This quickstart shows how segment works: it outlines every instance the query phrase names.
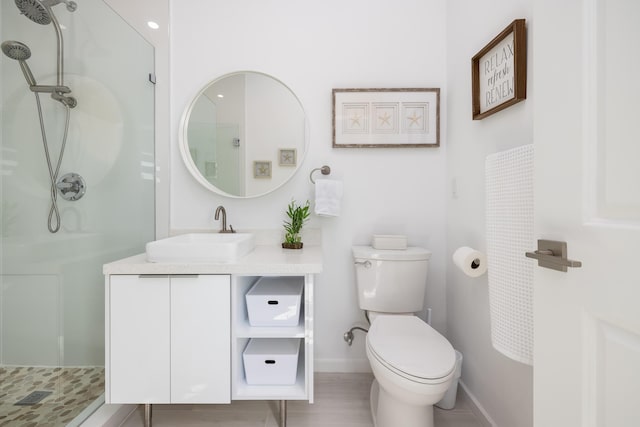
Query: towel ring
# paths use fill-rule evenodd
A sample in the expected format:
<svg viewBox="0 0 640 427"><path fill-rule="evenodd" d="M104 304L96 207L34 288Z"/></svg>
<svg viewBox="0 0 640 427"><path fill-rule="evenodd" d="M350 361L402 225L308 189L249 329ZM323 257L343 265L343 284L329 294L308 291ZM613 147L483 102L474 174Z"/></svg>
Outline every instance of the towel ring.
<svg viewBox="0 0 640 427"><path fill-rule="evenodd" d="M310 173L309 178L312 184L315 184L315 182L313 178L313 173L317 171L321 171L322 175L329 175L331 171L330 167L326 165L325 165L320 168L314 168Z"/></svg>

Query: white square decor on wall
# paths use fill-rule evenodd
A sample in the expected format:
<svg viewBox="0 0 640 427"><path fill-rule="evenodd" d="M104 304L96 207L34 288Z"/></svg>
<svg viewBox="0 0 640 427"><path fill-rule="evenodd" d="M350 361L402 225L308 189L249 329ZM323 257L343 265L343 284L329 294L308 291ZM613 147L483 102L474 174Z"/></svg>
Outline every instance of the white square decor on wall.
<svg viewBox="0 0 640 427"><path fill-rule="evenodd" d="M296 149L279 149L279 166L296 166L297 160L297 154Z"/></svg>
<svg viewBox="0 0 640 427"><path fill-rule="evenodd" d="M272 175L272 161L253 161L253 174L254 178L259 179L270 179Z"/></svg>

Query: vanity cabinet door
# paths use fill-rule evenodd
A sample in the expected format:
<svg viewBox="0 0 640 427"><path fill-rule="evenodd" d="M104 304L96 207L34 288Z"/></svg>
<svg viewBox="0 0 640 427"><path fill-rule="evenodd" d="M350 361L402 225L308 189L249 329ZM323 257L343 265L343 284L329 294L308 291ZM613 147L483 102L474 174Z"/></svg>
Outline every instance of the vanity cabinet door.
<svg viewBox="0 0 640 427"><path fill-rule="evenodd" d="M109 321L107 368L107 403L229 403L231 394L230 329L230 276L226 275L111 275L109 279L108 311Z"/></svg>
<svg viewBox="0 0 640 427"><path fill-rule="evenodd" d="M186 276L171 276L171 403L230 403L231 386L230 341L230 275L188 275Z"/></svg>
<svg viewBox="0 0 640 427"><path fill-rule="evenodd" d="M110 329L108 337L110 354L108 374L109 390L108 403L170 403L170 285L168 276L111 275L110 279L109 296Z"/></svg>

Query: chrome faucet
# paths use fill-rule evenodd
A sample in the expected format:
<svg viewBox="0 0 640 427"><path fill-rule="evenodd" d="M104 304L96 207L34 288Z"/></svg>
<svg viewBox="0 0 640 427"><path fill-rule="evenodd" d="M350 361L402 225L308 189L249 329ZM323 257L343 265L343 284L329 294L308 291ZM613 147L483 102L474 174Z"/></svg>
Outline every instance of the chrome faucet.
<svg viewBox="0 0 640 427"><path fill-rule="evenodd" d="M231 225L230 224L229 229L227 229L227 225L226 212L225 208L221 205L219 206L218 206L215 212L215 220L219 220L220 214L221 212L222 214L222 221L221 228L219 232L220 233L235 233L235 231Z"/></svg>

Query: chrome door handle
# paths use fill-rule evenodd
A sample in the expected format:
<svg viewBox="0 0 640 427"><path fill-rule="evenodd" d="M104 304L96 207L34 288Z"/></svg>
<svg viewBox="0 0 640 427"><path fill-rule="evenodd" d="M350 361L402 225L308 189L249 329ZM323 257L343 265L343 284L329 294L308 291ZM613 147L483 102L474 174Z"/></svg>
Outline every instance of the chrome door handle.
<svg viewBox="0 0 640 427"><path fill-rule="evenodd" d="M567 242L540 239L538 242L538 249L532 252L526 252L525 256L529 258L538 259L538 266L566 272L568 267L577 268L582 266L581 261L571 260L567 258Z"/></svg>

